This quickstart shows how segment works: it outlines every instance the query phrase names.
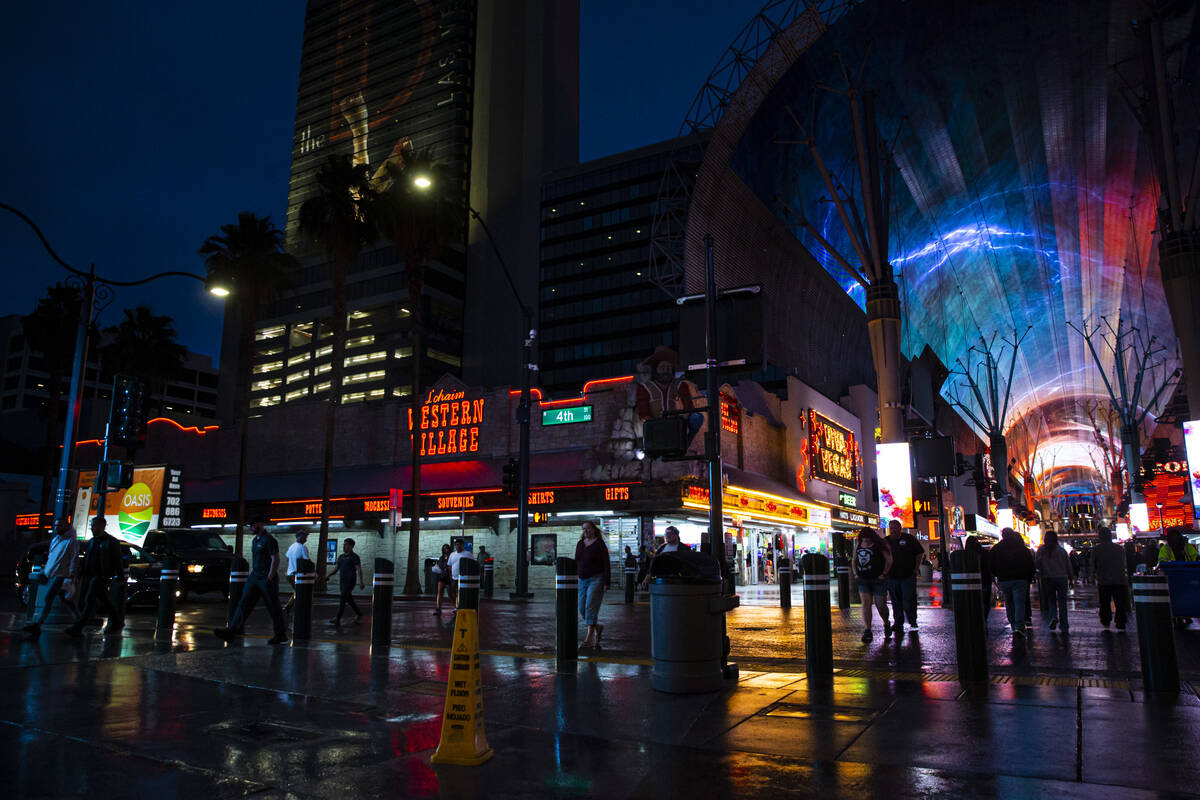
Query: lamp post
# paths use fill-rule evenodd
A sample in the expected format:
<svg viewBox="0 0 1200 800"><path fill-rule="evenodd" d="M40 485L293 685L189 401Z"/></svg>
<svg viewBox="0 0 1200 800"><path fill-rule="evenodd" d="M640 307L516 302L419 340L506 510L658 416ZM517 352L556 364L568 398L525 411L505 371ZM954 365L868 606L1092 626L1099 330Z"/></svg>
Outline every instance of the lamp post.
<svg viewBox="0 0 1200 800"><path fill-rule="evenodd" d="M1157 507L1160 525L1160 532L1164 529L1163 515L1163 510L1164 504L1161 502L1156 502L1156 507Z"/></svg>
<svg viewBox="0 0 1200 800"><path fill-rule="evenodd" d="M533 363L532 350L537 333L532 309L522 299L511 273L491 232L481 214L468 204L469 215L480 225L499 264L521 312L524 335L522 355L523 374L520 398L516 416L519 427L519 481L517 553L515 572L514 590L510 595L513 599L533 597L528 590L528 569L529 525L528 502L530 479L530 450L531 388L532 373L539 368ZM419 173L412 178L412 186L421 191L427 191L433 187L433 178L427 174Z"/></svg>
<svg viewBox="0 0 1200 800"><path fill-rule="evenodd" d="M58 520L64 517L68 488L67 484L75 433L79 425L85 364L87 357L87 332L94 321L94 316L112 301L114 287L126 287L142 285L161 278L174 276L192 278L205 284L210 293L222 298L231 294L228 284L214 274L205 276L183 271L165 271L136 281L120 281L96 276L94 264L85 272L68 264L54 250L41 230L30 217L9 204L0 203L0 209L10 212L26 223L34 232L51 258L71 274L67 281L81 290L80 314L78 319L68 400L69 413L65 422L62 450L54 508L54 519Z"/></svg>

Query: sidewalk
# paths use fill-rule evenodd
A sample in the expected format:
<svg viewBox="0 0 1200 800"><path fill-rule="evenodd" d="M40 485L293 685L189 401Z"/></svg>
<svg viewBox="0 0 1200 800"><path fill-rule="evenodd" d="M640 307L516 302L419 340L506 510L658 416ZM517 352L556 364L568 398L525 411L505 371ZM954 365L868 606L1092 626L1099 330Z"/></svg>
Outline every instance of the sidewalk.
<svg viewBox="0 0 1200 800"><path fill-rule="evenodd" d="M1136 686L1040 685L1016 681L965 688L941 675L912 680L846 668L828 690L814 690L800 672L743 670L737 685L707 695L671 696L649 688L649 667L600 655L582 660L574 671L557 672L553 658L487 654L482 661L487 735L496 757L480 767L433 767L428 760L438 741L449 654L427 647L394 649L390 658L372 658L363 644L315 643L275 648L256 637L226 648L205 632L187 627L173 645L154 645L145 621L135 620L122 638L91 634L81 643L47 632L37 641L0 631L0 665L10 685L0 700L0 741L7 753L0 775L13 797L292 797L714 797L1130 797L1185 796L1200 784L1200 768L1192 754L1200 729L1200 699L1191 693L1171 702L1144 702Z"/></svg>

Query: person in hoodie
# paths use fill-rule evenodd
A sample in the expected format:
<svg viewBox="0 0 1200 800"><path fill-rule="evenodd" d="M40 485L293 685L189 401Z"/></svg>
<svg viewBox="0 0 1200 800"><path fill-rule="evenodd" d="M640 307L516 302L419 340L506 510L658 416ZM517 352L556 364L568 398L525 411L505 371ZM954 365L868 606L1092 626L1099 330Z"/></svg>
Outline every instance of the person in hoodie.
<svg viewBox="0 0 1200 800"><path fill-rule="evenodd" d="M1068 554L1058 541L1057 533L1051 530L1046 532L1042 546L1037 551L1036 562L1045 592L1042 608L1043 617L1049 619L1049 627L1052 631L1060 627L1063 633L1069 633L1069 619L1067 609L1068 587L1073 586L1075 573Z"/></svg>
<svg viewBox="0 0 1200 800"><path fill-rule="evenodd" d="M998 584L1004 600L1007 617L1015 639L1024 639L1026 632L1026 611L1029 601L1029 586L1035 575L1035 561L1033 555L1018 534L1011 527L1002 529L1002 540L990 549L989 556L991 572Z"/></svg>
<svg viewBox="0 0 1200 800"><path fill-rule="evenodd" d="M34 636L38 635L51 610L54 600L58 597L76 621L80 616L74 604L67 595L67 585L73 578L79 551L76 531L65 518L61 518L56 525L56 535L50 545L46 563L43 569L42 578L45 583L45 598L42 610L37 619L23 628Z"/></svg>

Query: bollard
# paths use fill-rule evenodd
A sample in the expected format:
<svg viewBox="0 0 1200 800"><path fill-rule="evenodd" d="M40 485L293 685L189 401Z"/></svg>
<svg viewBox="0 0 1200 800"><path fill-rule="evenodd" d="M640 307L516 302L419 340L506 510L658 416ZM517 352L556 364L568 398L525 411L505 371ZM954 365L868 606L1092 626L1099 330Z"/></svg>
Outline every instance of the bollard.
<svg viewBox="0 0 1200 800"><path fill-rule="evenodd" d="M1178 693L1181 689L1173 635L1168 580L1167 575L1135 575L1132 580L1133 586L1133 598L1142 668L1143 688L1148 692Z"/></svg>
<svg viewBox="0 0 1200 800"><path fill-rule="evenodd" d="M234 557L231 563L229 577L228 604L226 626L230 624L244 593L245 585L249 575L249 564L244 558Z"/></svg>
<svg viewBox="0 0 1200 800"><path fill-rule="evenodd" d="M27 622L31 622L37 618L38 608L37 610L39 592L43 571L41 565L34 565L31 569L28 575L26 585L27 583L28 600L26 610L26 618Z"/></svg>
<svg viewBox="0 0 1200 800"><path fill-rule="evenodd" d="M806 671L810 682L829 683L833 674L833 661L829 559L820 553L807 553L802 556L804 621L805 625Z"/></svg>
<svg viewBox="0 0 1200 800"><path fill-rule="evenodd" d="M556 561L556 656L560 664L576 660L578 656L578 583L576 562L571 558L559 557Z"/></svg>
<svg viewBox="0 0 1200 800"><path fill-rule="evenodd" d="M949 554L949 561L954 621L956 651L959 679L963 682L985 681L988 677L988 671L982 578L978 553L957 549Z"/></svg>
<svg viewBox="0 0 1200 800"><path fill-rule="evenodd" d="M392 561L376 557L374 564L371 634L371 654L387 654L390 648L392 625L392 606L394 587L394 566Z"/></svg>
<svg viewBox="0 0 1200 800"><path fill-rule="evenodd" d="M843 556L838 555L834 560L837 577L838 601L838 605L839 609L849 609L851 606L850 583L850 567L847 559Z"/></svg>
<svg viewBox="0 0 1200 800"><path fill-rule="evenodd" d="M160 591L155 639L159 641L167 641L172 640L176 614L176 598L180 577L179 563L177 559L167 555L164 559L160 572Z"/></svg>
<svg viewBox="0 0 1200 800"><path fill-rule="evenodd" d="M309 559L298 559L295 576L295 601L293 609L293 623L292 642L307 641L311 638L313 595L316 577L315 564Z"/></svg>
<svg viewBox="0 0 1200 800"><path fill-rule="evenodd" d="M484 599L493 599L494 589L494 560L489 558L482 564L483 576L482 586Z"/></svg>
<svg viewBox="0 0 1200 800"><path fill-rule="evenodd" d="M778 561L777 571L780 594L780 605L781 609L790 609L792 605L791 589L792 583L792 571L790 563L787 558L780 558Z"/></svg>
<svg viewBox="0 0 1200 800"><path fill-rule="evenodd" d="M631 566L627 561L624 571L624 595L626 604L633 604L635 595L636 581L638 569L635 562Z"/></svg>
<svg viewBox="0 0 1200 800"><path fill-rule="evenodd" d="M457 609L470 609L478 611L479 607L481 576L481 571L479 563L473 559L463 558L459 563L458 596Z"/></svg>

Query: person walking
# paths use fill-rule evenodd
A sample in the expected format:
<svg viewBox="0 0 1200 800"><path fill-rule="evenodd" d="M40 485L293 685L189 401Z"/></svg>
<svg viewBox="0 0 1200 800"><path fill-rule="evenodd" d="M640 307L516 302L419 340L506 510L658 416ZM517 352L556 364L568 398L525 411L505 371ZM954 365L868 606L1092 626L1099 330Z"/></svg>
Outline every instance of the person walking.
<svg viewBox="0 0 1200 800"><path fill-rule="evenodd" d="M65 517L59 519L42 573L42 580L44 584L44 598L42 611L36 620L23 628L36 638L49 614L55 599L60 597L60 602L69 611L74 621L80 617L74 603L69 599L68 590L73 584L73 578L79 551L76 532Z"/></svg>
<svg viewBox="0 0 1200 800"><path fill-rule="evenodd" d="M1004 600L1007 618L1015 640L1026 637L1026 609L1029 603L1029 587L1035 575L1036 566L1034 557L1019 535L1011 527L1002 529L1002 540L992 547L989 554L991 571L997 582Z"/></svg>
<svg viewBox="0 0 1200 800"><path fill-rule="evenodd" d="M296 594L295 588L296 584L296 576L299 566L298 562L302 559L311 560L306 544L308 533L303 531L295 534L295 541L286 552L287 565L286 576L292 588L292 593L283 609L290 615L294 605Z"/></svg>
<svg viewBox="0 0 1200 800"><path fill-rule="evenodd" d="M80 580L84 585L79 617L74 624L64 630L67 635L77 637L82 635L82 628L91 621L99 607L107 616L106 633L118 632L124 627L123 618L110 593L114 579L120 579L118 591L124 592L123 565L118 541L107 533L105 516L101 515L94 518L91 523L92 537L88 544L80 574Z"/></svg>
<svg viewBox="0 0 1200 800"><path fill-rule="evenodd" d="M1125 631L1129 604L1127 563L1124 549L1113 542L1113 534L1107 526L1101 525L1098 529L1099 543L1091 549L1090 563L1097 580L1099 597L1099 613L1102 626L1107 629L1113 616L1113 606L1115 605L1115 623L1118 631Z"/></svg>
<svg viewBox="0 0 1200 800"><path fill-rule="evenodd" d="M862 606L864 629L861 639L865 643L871 642L873 638L872 626L873 622L872 605L876 606L883 624L885 637L891 634L891 627L888 620L886 575L890 569L893 561L890 549L887 543L874 529L865 526L860 528L856 543L854 557L854 565L858 589Z"/></svg>
<svg viewBox="0 0 1200 800"><path fill-rule="evenodd" d="M363 590L364 586L360 557L354 552L355 540L351 538L346 538L343 544L343 552L338 558L334 568L329 576L330 580L336 575L340 575L340 591L339 606L335 617L330 620L330 624L337 626L341 624L341 617L348 604L355 614L354 622L358 623L362 618L363 614L354 600L353 593L356 576L358 588Z"/></svg>
<svg viewBox="0 0 1200 800"><path fill-rule="evenodd" d="M1041 576L1045 594L1042 606L1043 619L1049 619L1049 627L1052 631L1060 627L1063 633L1069 633L1069 621L1067 608L1068 596L1068 586L1073 586L1075 574L1069 557L1064 548L1059 544L1056 531L1046 531L1042 546L1037 549L1036 564Z"/></svg>
<svg viewBox="0 0 1200 800"><path fill-rule="evenodd" d="M450 545L444 544L440 555L432 569L436 580L435 605L434 614L442 614L442 598L444 592L449 595L451 602L455 600L454 588L451 581L449 561L452 551Z"/></svg>
<svg viewBox="0 0 1200 800"><path fill-rule="evenodd" d="M604 592L611 586L611 569L609 551L597 526L592 521L585 521L582 525L582 534L576 548L575 557L577 571L579 611L587 628L586 636L580 647L599 646L604 626L598 623L598 614Z"/></svg>
<svg viewBox="0 0 1200 800"><path fill-rule="evenodd" d="M288 641L287 629L279 599L278 590L279 585L278 568L280 558L278 541L267 532L262 515L255 515L250 522L255 535L251 544L251 569L244 588L242 598L237 607L228 627L213 629L214 636L226 641L243 636L245 620L252 612L261 596L273 623L275 635L269 640L269 644L282 644Z"/></svg>
<svg viewBox="0 0 1200 800"><path fill-rule="evenodd" d="M457 603L459 595L458 588L458 584L460 576L460 564L463 559L467 559L474 560L474 556L470 551L466 550L466 542L464 538L460 537L454 540L454 548L447 558L447 562L450 572L450 577L454 594L456 610L457 612Z"/></svg>
<svg viewBox="0 0 1200 800"><path fill-rule="evenodd" d="M897 636L903 635L904 623L906 616L912 631L918 631L917 611L916 583L920 565L924 554L924 549L917 538L906 531L898 520L893 519L889 523L889 531L886 541L890 549L892 557L891 565L887 574L887 590L891 600L893 621L892 630Z"/></svg>

